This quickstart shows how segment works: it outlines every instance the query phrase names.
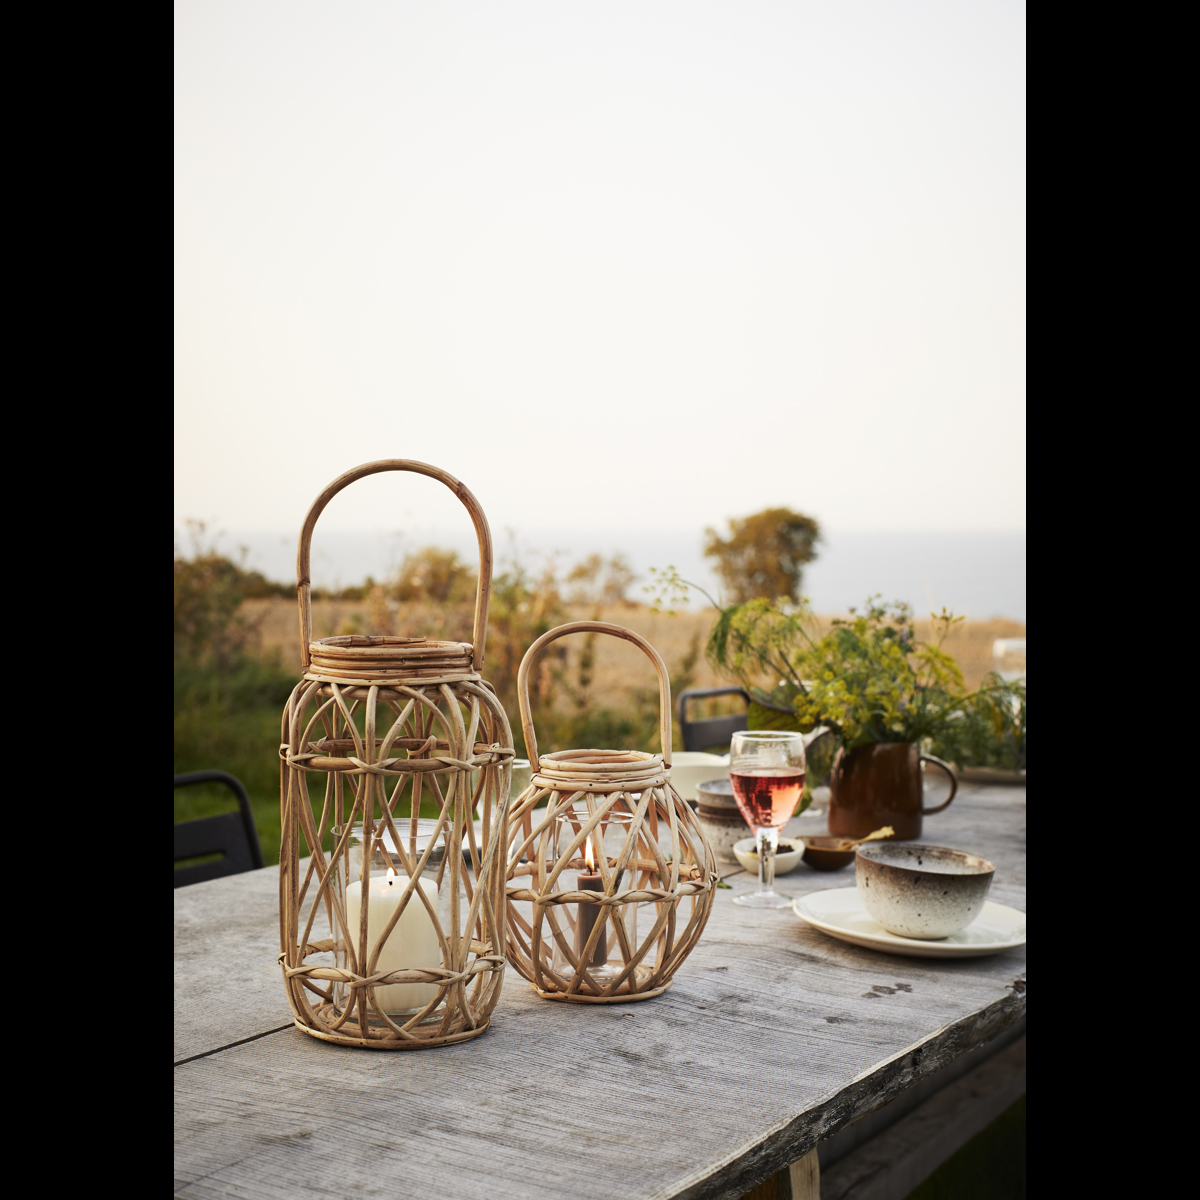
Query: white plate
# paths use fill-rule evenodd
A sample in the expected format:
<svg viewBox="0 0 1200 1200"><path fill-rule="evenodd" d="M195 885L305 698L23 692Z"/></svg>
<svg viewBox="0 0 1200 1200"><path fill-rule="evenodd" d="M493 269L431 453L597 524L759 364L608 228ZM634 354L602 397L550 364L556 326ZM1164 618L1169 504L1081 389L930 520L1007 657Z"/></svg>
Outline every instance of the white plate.
<svg viewBox="0 0 1200 1200"><path fill-rule="evenodd" d="M856 887L820 891L795 899L793 908L797 915L820 930L849 943L902 956L943 958L984 956L1024 944L1026 940L1026 913L986 900L979 917L963 930L944 939L925 940L900 937L889 932L868 915L861 903Z"/></svg>

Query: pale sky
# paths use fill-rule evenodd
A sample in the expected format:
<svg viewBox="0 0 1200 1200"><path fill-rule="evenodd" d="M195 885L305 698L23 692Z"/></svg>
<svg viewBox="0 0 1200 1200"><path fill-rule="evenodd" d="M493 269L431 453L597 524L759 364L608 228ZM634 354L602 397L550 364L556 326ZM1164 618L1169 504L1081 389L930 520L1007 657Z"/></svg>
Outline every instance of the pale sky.
<svg viewBox="0 0 1200 1200"><path fill-rule="evenodd" d="M839 530L1017 530L1025 528L1023 5L1002 0L645 0L597 3L452 0L183 0L177 4L177 314L175 522L197 516L234 529L295 531L315 492L352 464L390 456L432 461L466 481L498 529L701 528L772 505L790 505ZM466 519L437 484L411 477L360 483L327 511L331 528L389 528L408 518L442 528Z"/></svg>

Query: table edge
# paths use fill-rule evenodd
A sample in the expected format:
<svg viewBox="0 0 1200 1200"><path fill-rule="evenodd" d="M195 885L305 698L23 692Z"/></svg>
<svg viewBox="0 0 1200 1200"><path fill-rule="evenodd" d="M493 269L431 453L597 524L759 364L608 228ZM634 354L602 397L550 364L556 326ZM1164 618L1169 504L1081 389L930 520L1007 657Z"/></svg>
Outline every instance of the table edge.
<svg viewBox="0 0 1200 1200"><path fill-rule="evenodd" d="M909 1086L949 1065L960 1056L994 1041L1026 1019L1025 976L1023 972L1008 985L1010 992L988 1006L947 1025L856 1078L849 1085L821 1099L787 1123L730 1154L723 1164L676 1190L655 1195L651 1200L734 1200L813 1150L821 1141L897 1097Z"/></svg>

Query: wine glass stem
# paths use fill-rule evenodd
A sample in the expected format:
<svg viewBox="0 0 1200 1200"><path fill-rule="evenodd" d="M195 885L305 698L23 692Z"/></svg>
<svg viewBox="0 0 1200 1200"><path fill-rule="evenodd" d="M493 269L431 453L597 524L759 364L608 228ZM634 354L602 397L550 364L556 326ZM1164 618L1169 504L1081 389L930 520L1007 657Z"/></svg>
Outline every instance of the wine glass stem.
<svg viewBox="0 0 1200 1200"><path fill-rule="evenodd" d="M756 835L759 863L759 875L760 891L769 892L773 890L775 867L775 857L778 841L778 829L771 827L759 827L756 831Z"/></svg>

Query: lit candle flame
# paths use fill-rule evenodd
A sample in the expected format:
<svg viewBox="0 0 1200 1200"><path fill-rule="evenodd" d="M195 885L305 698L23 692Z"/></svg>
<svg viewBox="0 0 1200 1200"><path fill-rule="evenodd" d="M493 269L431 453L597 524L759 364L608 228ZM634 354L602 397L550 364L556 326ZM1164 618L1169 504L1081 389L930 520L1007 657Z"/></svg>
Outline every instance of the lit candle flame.
<svg viewBox="0 0 1200 1200"><path fill-rule="evenodd" d="M393 885L395 878L395 870L389 867L386 873L386 878L389 886Z"/></svg>
<svg viewBox="0 0 1200 1200"><path fill-rule="evenodd" d="M588 873L595 873L595 862L590 838L586 841L585 857Z"/></svg>

